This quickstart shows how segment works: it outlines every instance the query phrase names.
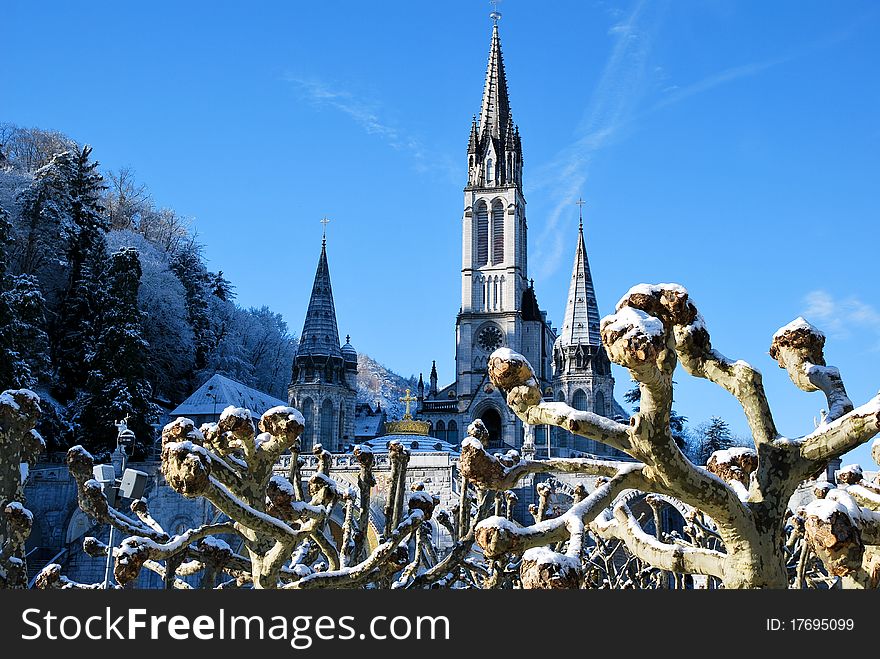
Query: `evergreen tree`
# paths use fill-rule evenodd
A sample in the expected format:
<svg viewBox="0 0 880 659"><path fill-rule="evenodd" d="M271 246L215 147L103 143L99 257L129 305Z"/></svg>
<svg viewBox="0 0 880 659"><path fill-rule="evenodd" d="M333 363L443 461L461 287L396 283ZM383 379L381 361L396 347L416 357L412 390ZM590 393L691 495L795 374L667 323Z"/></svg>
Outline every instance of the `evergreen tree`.
<svg viewBox="0 0 880 659"><path fill-rule="evenodd" d="M6 211L0 207L0 390L24 388L30 388L35 385L38 377L44 373L48 362L46 333L43 329L45 323L44 300L38 284L32 276L10 274L8 270L8 249L12 241L11 228Z"/></svg>
<svg viewBox="0 0 880 659"><path fill-rule="evenodd" d="M136 449L140 453L152 443L154 431L151 424L156 418L158 410L151 400L151 390L147 378L148 345L143 337L142 314L138 307L138 293L141 271L137 249L124 248L111 255L104 279L103 293L100 299L99 332L87 357L88 377L84 391L77 400L74 421L77 425L78 441L91 449L115 448L116 429L113 423L125 417L129 417L128 425L135 433L139 443Z"/></svg>
<svg viewBox="0 0 880 659"><path fill-rule="evenodd" d="M192 329L195 349L193 368L196 372L205 368L210 354L218 343L212 327L210 298L213 281L202 261L199 247L192 242L178 251L171 260L171 268L183 286L186 296L187 319Z"/></svg>
<svg viewBox="0 0 880 659"><path fill-rule="evenodd" d="M698 464L705 465L711 455L716 451L728 449L735 445L735 440L727 422L716 416L712 416L709 421L701 425L696 429L695 454L695 460Z"/></svg>
<svg viewBox="0 0 880 659"><path fill-rule="evenodd" d="M107 254L105 235L109 226L100 201L104 187L101 175L97 172L98 162L90 162L91 147L86 146L69 161L70 165L63 180L63 196L59 201L65 209L65 221L62 226L66 244L68 283L61 301L53 344L53 362L57 375L56 390L61 400L71 400L77 390L85 386L87 371L83 368L92 341L98 334L96 323L100 315L101 273L106 266Z"/></svg>

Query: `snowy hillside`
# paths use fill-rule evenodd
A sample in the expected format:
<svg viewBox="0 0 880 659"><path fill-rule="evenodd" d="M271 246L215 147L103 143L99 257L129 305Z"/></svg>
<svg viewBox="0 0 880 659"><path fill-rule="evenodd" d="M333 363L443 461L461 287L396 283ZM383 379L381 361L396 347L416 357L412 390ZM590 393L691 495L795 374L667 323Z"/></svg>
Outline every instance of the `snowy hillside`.
<svg viewBox="0 0 880 659"><path fill-rule="evenodd" d="M379 402L388 415L389 420L396 420L402 418L405 410L405 405L398 400L405 395L407 387L411 390L413 396L416 396L417 378L413 377L405 378L391 371L368 356L362 353L358 357L358 374L357 378L358 402L369 403L375 408L376 402Z"/></svg>

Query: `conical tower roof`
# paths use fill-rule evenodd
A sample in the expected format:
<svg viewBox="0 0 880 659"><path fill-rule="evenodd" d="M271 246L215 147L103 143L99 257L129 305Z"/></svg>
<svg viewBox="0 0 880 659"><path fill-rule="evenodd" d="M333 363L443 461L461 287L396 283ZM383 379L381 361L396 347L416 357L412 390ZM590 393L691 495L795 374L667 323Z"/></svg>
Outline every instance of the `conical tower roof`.
<svg viewBox="0 0 880 659"><path fill-rule="evenodd" d="M578 240L563 325L556 344L569 345L587 344L601 346L599 313L585 245L582 220L579 225Z"/></svg>
<svg viewBox="0 0 880 659"><path fill-rule="evenodd" d="M297 355L328 356L342 358L336 315L326 250L326 239L322 241L322 246L310 300L297 351Z"/></svg>
<svg viewBox="0 0 880 659"><path fill-rule="evenodd" d="M503 60L497 22L493 27L492 37L479 121L479 133L481 137L487 133L492 137L499 139L504 137L510 120L510 109L507 83Z"/></svg>

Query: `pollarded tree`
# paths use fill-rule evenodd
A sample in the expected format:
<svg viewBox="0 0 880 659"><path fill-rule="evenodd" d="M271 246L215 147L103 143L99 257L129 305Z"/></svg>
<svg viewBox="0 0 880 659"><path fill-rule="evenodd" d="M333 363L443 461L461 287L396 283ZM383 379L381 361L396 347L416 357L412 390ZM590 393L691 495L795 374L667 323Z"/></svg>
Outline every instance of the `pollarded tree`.
<svg viewBox="0 0 880 659"><path fill-rule="evenodd" d="M33 519L32 513L24 507L24 495L21 464L33 466L38 456L45 448L45 444L39 434L34 428L41 412L38 396L29 390L6 390L0 396L0 588L25 588L27 584L27 572L24 554L24 545L31 531Z"/></svg>
<svg viewBox="0 0 880 659"><path fill-rule="evenodd" d="M202 572L202 587L212 587L221 573L228 575L218 587L289 588L358 588L370 585L409 585L416 573L434 565L430 519L439 500L417 485L408 494L403 491L408 453L398 441L390 446L392 477L399 487L387 510L389 523L373 552L363 551L369 514L374 460L370 450L358 447L354 456L360 468L359 495L353 488L339 485L330 476L330 454L317 446L318 469L304 488L299 471L299 436L303 429L303 416L291 407L275 407L262 415L257 435L249 410L230 407L223 412L218 423L195 428L191 420L180 417L162 430L162 472L169 486L186 498L204 497L229 519L171 536L151 517L144 501L138 500L130 508L136 519L112 506L92 474L95 459L79 445L68 451L68 466L76 484L80 509L100 523L106 523L121 531L124 538L118 546L108 547L92 538L85 539L84 549L95 557L112 553L115 577L121 586L133 585L142 568L161 574L167 587L189 587L177 577ZM79 584L64 577L58 564L49 564L36 581L39 588L94 588L101 584ZM337 504L345 508L340 542L335 541L328 522ZM290 479L274 472L280 455L291 451ZM226 536L244 549L241 555L215 536ZM408 554L406 543L413 538L413 557Z"/></svg>
<svg viewBox="0 0 880 659"><path fill-rule="evenodd" d="M880 395L855 410L846 393L839 371L824 362L824 335L801 318L780 329L773 337L770 352L800 390L824 392L829 410L821 425L801 438L785 438L777 431L759 372L747 362L730 360L712 347L707 327L684 287L674 284L636 285L618 302L616 313L602 320L602 341L612 361L627 368L640 385L642 405L627 425L557 403L544 403L533 370L523 356L503 348L491 355L488 369L493 384L506 393L509 406L526 423L555 425L625 452L635 460L628 464L571 464L555 459L553 468L604 475L609 480L562 516L521 529L498 517L483 521L478 528L478 541L489 558L565 540L576 551L586 526L600 537L622 539L635 556L652 566L679 573L707 575L720 579L727 588L788 587L784 536L790 498L801 482L825 470L829 461L866 442L880 431ZM743 408L756 448L718 452L704 469L690 462L675 442L670 429L673 372L679 362L688 374L709 380L734 395ZM647 535L625 504L606 511L618 495L629 488L674 497L713 519L721 549L698 548L660 542ZM524 462L507 468L487 462L487 453L470 444L462 447L461 464L481 462L496 484L505 484L534 468Z"/></svg>
<svg viewBox="0 0 880 659"><path fill-rule="evenodd" d="M842 579L845 588L877 588L880 583L880 474L872 482L865 479L861 466L851 465L842 469L837 475L838 486L818 492L817 498L801 511L804 519L804 531L808 542L803 551L811 551L821 560L829 574ZM880 464L880 440L873 440L872 457Z"/></svg>

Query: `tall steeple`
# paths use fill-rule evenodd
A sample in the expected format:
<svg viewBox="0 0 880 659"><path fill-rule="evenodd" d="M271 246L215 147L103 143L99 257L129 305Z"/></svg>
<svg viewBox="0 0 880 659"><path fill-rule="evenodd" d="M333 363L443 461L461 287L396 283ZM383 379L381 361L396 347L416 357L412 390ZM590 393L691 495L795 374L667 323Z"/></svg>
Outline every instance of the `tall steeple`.
<svg viewBox="0 0 880 659"><path fill-rule="evenodd" d="M521 188L522 149L517 127L513 121L510 107L507 82L498 27L499 14L494 11L492 17L494 21L479 118L473 121L468 146L469 177L467 186L485 188L514 185Z"/></svg>
<svg viewBox="0 0 880 659"><path fill-rule="evenodd" d="M335 308L332 291L326 248L326 239L324 237L310 300L297 351L298 356L329 356L342 358Z"/></svg>
<svg viewBox="0 0 880 659"><path fill-rule="evenodd" d="M480 138L487 134L495 138L504 138L510 119L510 110L506 78L497 21L493 27L489 56L482 101L479 125Z"/></svg>
<svg viewBox="0 0 880 659"><path fill-rule="evenodd" d="M559 341L563 344L572 345L585 344L601 346L600 329L600 320L597 303L585 246L582 216L579 223L578 237L566 309L562 329L559 335Z"/></svg>

